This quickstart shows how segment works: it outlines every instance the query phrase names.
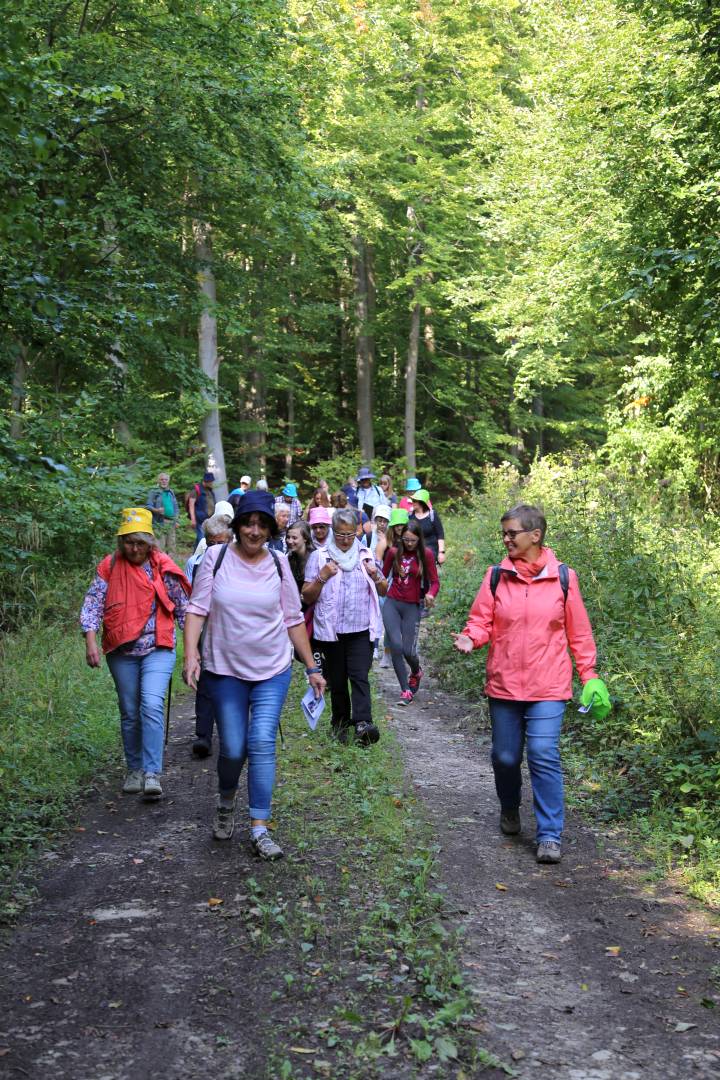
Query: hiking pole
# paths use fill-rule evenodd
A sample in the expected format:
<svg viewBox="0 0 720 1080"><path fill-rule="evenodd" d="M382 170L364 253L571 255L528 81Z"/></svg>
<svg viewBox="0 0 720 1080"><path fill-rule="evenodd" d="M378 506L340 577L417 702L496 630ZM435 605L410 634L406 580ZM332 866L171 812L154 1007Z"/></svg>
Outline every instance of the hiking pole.
<svg viewBox="0 0 720 1080"><path fill-rule="evenodd" d="M168 686L165 721L165 734L164 745L167 746L169 737L171 706L172 690L172 675Z"/></svg>

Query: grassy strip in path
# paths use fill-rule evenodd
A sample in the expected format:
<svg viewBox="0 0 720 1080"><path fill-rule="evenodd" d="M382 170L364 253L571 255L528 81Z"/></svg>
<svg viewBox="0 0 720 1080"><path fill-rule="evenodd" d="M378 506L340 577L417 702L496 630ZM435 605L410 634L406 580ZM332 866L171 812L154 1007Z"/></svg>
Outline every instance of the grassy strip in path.
<svg viewBox="0 0 720 1080"><path fill-rule="evenodd" d="M269 1077L340 1077L411 1076L424 1073L423 1064L449 1077L487 1075L502 1067L477 1044L483 1026L461 976L444 897L436 881L432 836L411 793L407 790L396 742L385 726L380 743L368 750L341 746L330 739L325 715L317 732L309 733L296 705L302 690L299 680L292 688L284 720L287 748L281 755L275 810L280 826L278 836L290 855L259 883L252 881L259 923L269 945L281 936L289 946L287 964L272 995L276 1005L272 1026L273 1054L268 1067Z"/></svg>

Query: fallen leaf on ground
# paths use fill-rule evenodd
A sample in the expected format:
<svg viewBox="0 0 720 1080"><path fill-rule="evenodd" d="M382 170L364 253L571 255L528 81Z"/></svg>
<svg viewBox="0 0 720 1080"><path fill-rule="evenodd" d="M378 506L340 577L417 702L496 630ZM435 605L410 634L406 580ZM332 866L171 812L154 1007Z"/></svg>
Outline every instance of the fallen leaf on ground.
<svg viewBox="0 0 720 1080"><path fill-rule="evenodd" d="M122 1007L123 1003L122 1001L110 1001L107 1006L112 1009L117 1009Z"/></svg>
<svg viewBox="0 0 720 1080"><path fill-rule="evenodd" d="M291 1046L290 1048L291 1052L302 1054L312 1054L316 1052L313 1048L309 1048L296 1046Z"/></svg>
<svg viewBox="0 0 720 1080"><path fill-rule="evenodd" d="M144 863L144 860L139 858L133 858L132 860L134 865L140 865Z"/></svg>
<svg viewBox="0 0 720 1080"><path fill-rule="evenodd" d="M613 946L609 946L605 947L605 951L608 955L615 956L619 956L621 950L621 946L615 945Z"/></svg>
<svg viewBox="0 0 720 1080"><path fill-rule="evenodd" d="M678 1022L675 1026L673 1030L681 1033L697 1027L697 1024L685 1022Z"/></svg>
<svg viewBox="0 0 720 1080"><path fill-rule="evenodd" d="M223 904L224 900L220 898L215 897L211 897L208 901L208 907L212 908L217 907Z"/></svg>
<svg viewBox="0 0 720 1080"><path fill-rule="evenodd" d="M573 882L558 880L554 880L552 884L556 887L561 888L567 888L571 886Z"/></svg>
<svg viewBox="0 0 720 1080"><path fill-rule="evenodd" d="M511 1057L516 1061L522 1060L525 1056L525 1052L521 1050L513 1050L511 1053Z"/></svg>
<svg viewBox="0 0 720 1080"><path fill-rule="evenodd" d="M508 886L502 883L495 883L495 888L499 891L508 891Z"/></svg>

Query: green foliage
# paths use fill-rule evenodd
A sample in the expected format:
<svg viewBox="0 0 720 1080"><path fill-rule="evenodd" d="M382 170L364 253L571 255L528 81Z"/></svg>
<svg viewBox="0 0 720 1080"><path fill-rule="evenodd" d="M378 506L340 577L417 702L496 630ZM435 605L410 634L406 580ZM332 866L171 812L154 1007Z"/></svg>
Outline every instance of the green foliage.
<svg viewBox="0 0 720 1080"><path fill-rule="evenodd" d="M614 711L600 723L568 707L566 752L579 796L592 797L596 817L608 821L621 817L661 819L674 835L674 862L690 867L695 890L707 897L720 894L720 830L712 811L720 782L720 715L716 693L719 593L716 519L678 510L663 488L653 497L641 480L609 470L588 455L581 460L543 459L522 482L512 469L490 470L473 519L454 522L448 545L451 555L443 581L437 620L432 620L433 647L445 679L477 696L483 677L484 653L461 658L451 647L448 631L461 629L486 566L503 556L498 534L500 514L520 499L542 506L549 522L547 543L577 571L598 647L598 668L614 701Z"/></svg>

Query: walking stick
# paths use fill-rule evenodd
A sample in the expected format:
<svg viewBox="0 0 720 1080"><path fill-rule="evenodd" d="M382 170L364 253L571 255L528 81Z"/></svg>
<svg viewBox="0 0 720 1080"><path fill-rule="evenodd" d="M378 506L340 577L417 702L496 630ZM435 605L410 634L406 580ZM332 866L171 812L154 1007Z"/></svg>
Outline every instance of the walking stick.
<svg viewBox="0 0 720 1080"><path fill-rule="evenodd" d="M171 708L172 688L172 675L168 686L165 721L165 734L164 745L167 746L169 738Z"/></svg>

